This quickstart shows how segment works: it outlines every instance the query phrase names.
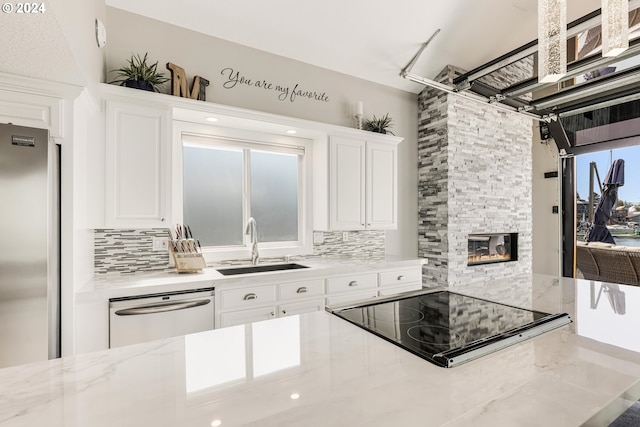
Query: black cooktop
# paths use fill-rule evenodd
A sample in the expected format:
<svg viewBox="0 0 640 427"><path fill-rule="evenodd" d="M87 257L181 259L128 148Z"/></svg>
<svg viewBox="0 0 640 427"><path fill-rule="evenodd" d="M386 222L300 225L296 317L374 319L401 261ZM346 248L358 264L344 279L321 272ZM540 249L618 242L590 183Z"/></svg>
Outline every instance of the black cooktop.
<svg viewBox="0 0 640 427"><path fill-rule="evenodd" d="M409 351L439 366L452 367L572 322L568 314L550 314L511 306L447 291L438 291L409 296L341 309L333 310L332 313Z"/></svg>

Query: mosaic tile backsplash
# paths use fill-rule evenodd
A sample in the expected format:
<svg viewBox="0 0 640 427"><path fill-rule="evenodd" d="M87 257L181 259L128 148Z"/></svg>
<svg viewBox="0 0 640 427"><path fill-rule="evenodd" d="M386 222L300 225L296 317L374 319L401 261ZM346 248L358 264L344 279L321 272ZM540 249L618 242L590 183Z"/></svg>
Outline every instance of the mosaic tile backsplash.
<svg viewBox="0 0 640 427"><path fill-rule="evenodd" d="M118 274L130 274L141 271L168 271L174 269L169 264L169 253L165 251L153 251L153 238L167 238L167 229L95 229L95 257L94 268L95 274L113 273ZM323 243L313 245L313 255L291 257L292 260L301 260L311 258L347 258L372 261L383 260L385 256L385 231L350 231L348 241L343 242L343 232L323 232ZM217 261L214 266L221 266L241 264L246 264L249 259ZM282 258L260 258L263 263L284 261Z"/></svg>
<svg viewBox="0 0 640 427"><path fill-rule="evenodd" d="M168 238L167 229L157 228L159 229L96 229L94 233L94 274L117 273L124 274L139 271L157 271L169 269L169 251L153 251L153 238Z"/></svg>

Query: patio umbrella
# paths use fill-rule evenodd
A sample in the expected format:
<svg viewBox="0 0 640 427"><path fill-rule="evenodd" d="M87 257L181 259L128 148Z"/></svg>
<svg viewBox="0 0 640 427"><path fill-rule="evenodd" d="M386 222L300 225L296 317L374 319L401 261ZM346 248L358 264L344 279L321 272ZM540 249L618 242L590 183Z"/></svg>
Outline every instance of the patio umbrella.
<svg viewBox="0 0 640 427"><path fill-rule="evenodd" d="M585 241L590 242L601 242L615 244L614 240L606 226L609 220L611 212L617 200L618 187L624 185L624 160L620 159L616 159L607 174L603 182L603 190L601 198L596 208L593 221L590 226L585 235Z"/></svg>

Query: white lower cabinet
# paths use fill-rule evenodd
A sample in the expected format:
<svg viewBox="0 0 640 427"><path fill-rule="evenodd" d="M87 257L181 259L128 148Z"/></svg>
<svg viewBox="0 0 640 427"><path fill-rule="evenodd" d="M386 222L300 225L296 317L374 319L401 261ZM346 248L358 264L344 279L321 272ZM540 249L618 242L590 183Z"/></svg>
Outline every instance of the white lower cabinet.
<svg viewBox="0 0 640 427"><path fill-rule="evenodd" d="M340 305L352 302L370 299L378 296L378 292L377 288L375 288L362 292L355 292L338 295L327 298L327 305L331 307L331 306Z"/></svg>
<svg viewBox="0 0 640 427"><path fill-rule="evenodd" d="M276 317L276 306L267 306L259 308L246 310L240 310L231 312L223 313L220 316L221 323L220 327L226 327L244 324L271 319Z"/></svg>
<svg viewBox="0 0 640 427"><path fill-rule="evenodd" d="M370 273L366 274L361 274L329 278L327 280L327 294L335 294L345 292L357 292L364 289L371 288L376 288L378 284L376 273Z"/></svg>
<svg viewBox="0 0 640 427"><path fill-rule="evenodd" d="M325 306L325 298L316 299L299 302L293 302L282 304L278 306L278 317L301 314L309 312L318 311L324 310Z"/></svg>
<svg viewBox="0 0 640 427"><path fill-rule="evenodd" d="M402 269L376 271L302 281L286 282L246 287L225 287L222 283L216 288L216 327L227 327L275 318L324 310L326 305L334 306L421 289L421 265Z"/></svg>
<svg viewBox="0 0 640 427"><path fill-rule="evenodd" d="M419 283L413 283L415 284L410 284L398 286L391 286L380 288L378 292L379 296L388 296L406 292L422 290L422 285Z"/></svg>
<svg viewBox="0 0 640 427"><path fill-rule="evenodd" d="M327 287L327 305L331 306L343 304L355 301L373 298L378 295L378 278L377 273L368 273L364 274L357 274L345 276L328 278L326 283Z"/></svg>
<svg viewBox="0 0 640 427"><path fill-rule="evenodd" d="M324 279L318 279L314 280L278 284L278 302L279 300L278 313L279 317L323 310L325 306L325 298L324 300L325 288Z"/></svg>
<svg viewBox="0 0 640 427"><path fill-rule="evenodd" d="M421 267L417 268L379 272L379 296L387 296L405 292L420 290L422 289L422 274Z"/></svg>
<svg viewBox="0 0 640 427"><path fill-rule="evenodd" d="M216 294L216 298L220 298L220 307L222 311L233 309L242 309L242 310L265 305L275 305L277 301L275 285L260 286L224 289Z"/></svg>

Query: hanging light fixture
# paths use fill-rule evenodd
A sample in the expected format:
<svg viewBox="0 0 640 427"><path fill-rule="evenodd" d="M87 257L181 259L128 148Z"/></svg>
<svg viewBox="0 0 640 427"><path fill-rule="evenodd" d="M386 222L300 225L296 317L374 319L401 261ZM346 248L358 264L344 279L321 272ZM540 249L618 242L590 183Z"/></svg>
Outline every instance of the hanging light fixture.
<svg viewBox="0 0 640 427"><path fill-rule="evenodd" d="M566 0L538 0L538 81L544 83L558 82L566 73L567 67L567 45L566 30L567 26L566 11Z"/></svg>
<svg viewBox="0 0 640 427"><path fill-rule="evenodd" d="M629 5L628 0L602 0L601 7L602 27L602 56L611 57L617 56L629 47L629 23L628 19L629 9Z"/></svg>

